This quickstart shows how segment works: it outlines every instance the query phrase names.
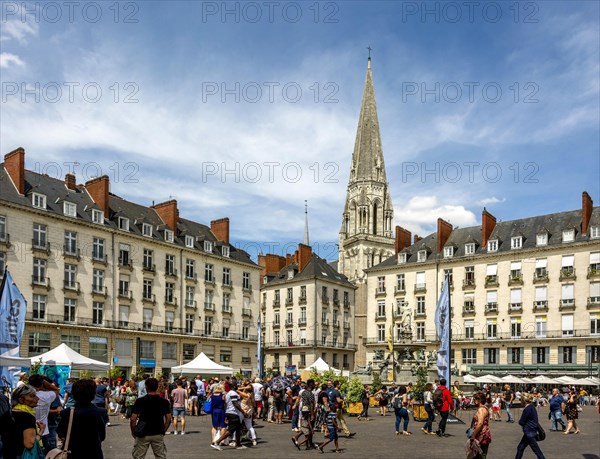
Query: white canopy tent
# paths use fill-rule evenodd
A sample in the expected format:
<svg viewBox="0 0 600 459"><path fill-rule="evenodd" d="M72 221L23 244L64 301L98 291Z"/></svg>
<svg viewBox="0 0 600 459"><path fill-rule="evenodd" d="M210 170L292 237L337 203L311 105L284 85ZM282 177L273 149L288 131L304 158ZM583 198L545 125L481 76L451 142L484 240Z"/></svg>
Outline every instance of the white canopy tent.
<svg viewBox="0 0 600 459"><path fill-rule="evenodd" d="M314 369L318 371L320 373L327 371L333 371L335 375L340 375L341 371L329 366L323 359L319 357L314 363L309 366L305 368L305 370L310 371Z"/></svg>
<svg viewBox="0 0 600 459"><path fill-rule="evenodd" d="M29 358L31 364L40 362L43 365L69 366L73 370L109 371L110 364L95 360L84 356L75 351L64 343L63 343L55 348L43 354Z"/></svg>
<svg viewBox="0 0 600 459"><path fill-rule="evenodd" d="M581 378L583 379L578 379L576 384L572 384L575 385L576 387L585 386L596 386L600 385L600 383L599 382L595 382L589 378Z"/></svg>
<svg viewBox="0 0 600 459"><path fill-rule="evenodd" d="M512 375L507 375L501 378L502 382L513 384L523 384L527 383L522 378Z"/></svg>
<svg viewBox="0 0 600 459"><path fill-rule="evenodd" d="M599 385L600 387L600 378L592 376L588 376L590 377L584 378L584 380L588 381L594 385Z"/></svg>
<svg viewBox="0 0 600 459"><path fill-rule="evenodd" d="M575 378L567 376L560 376L562 377L555 378L555 382L567 385L574 385L578 384L579 380Z"/></svg>
<svg viewBox="0 0 600 459"><path fill-rule="evenodd" d="M477 378L474 376L469 374L469 375L464 376L464 382L467 383L475 383L477 382Z"/></svg>
<svg viewBox="0 0 600 459"><path fill-rule="evenodd" d="M18 357L2 354L0 357L0 366L17 367L31 367L31 362L29 358L24 358Z"/></svg>
<svg viewBox="0 0 600 459"><path fill-rule="evenodd" d="M533 378L532 379L533 382L537 384L556 384L556 381L546 376L541 375Z"/></svg>
<svg viewBox="0 0 600 459"><path fill-rule="evenodd" d="M170 368L173 373L190 373L205 375L226 375L233 376L233 369L229 367L223 366L218 364L213 361L202 352L195 358L195 359L185 364L172 367Z"/></svg>

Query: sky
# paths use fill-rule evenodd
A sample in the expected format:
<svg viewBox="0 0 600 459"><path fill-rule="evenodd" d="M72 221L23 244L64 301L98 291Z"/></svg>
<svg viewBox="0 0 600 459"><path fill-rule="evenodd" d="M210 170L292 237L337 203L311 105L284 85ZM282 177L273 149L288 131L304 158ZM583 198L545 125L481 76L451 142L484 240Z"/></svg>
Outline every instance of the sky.
<svg viewBox="0 0 600 459"><path fill-rule="evenodd" d="M26 151L26 168L60 178L74 170L79 184L101 174L109 175L112 193L144 205L177 199L181 217L207 224L215 218L230 217L232 242L255 256L258 252L291 253L304 234L304 202L308 202L310 243L323 258L335 258L370 46L385 165L394 207L395 223L423 236L434 231L438 216L459 227L479 225L484 206L501 221L580 208L584 189L600 204L600 3L591 1L481 2L284 2L202 2L198 1L82 2L1 2L0 77L3 92L0 113L0 150L3 155L22 145Z"/></svg>

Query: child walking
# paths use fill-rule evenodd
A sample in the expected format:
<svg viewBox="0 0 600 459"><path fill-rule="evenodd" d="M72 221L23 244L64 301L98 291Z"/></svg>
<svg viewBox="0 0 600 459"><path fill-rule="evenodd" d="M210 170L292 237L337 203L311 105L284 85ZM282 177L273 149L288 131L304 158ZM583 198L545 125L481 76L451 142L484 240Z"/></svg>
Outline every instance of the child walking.
<svg viewBox="0 0 600 459"><path fill-rule="evenodd" d="M330 404L330 410L327 415L327 427L329 435L328 439L325 442L318 446L319 453L324 453L323 448L332 441L334 441L335 447L335 452L340 453L343 451L339 449L338 438L338 426L336 416L337 409L335 404Z"/></svg>

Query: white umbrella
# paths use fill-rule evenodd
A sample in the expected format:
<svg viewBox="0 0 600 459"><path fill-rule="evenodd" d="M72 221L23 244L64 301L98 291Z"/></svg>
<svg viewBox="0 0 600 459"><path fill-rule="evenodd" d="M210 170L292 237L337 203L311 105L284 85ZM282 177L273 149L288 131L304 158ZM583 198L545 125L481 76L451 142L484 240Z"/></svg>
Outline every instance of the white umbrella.
<svg viewBox="0 0 600 459"><path fill-rule="evenodd" d="M502 379L496 376L492 375L485 375L477 378L477 382L486 383L503 383Z"/></svg>
<svg viewBox="0 0 600 459"><path fill-rule="evenodd" d="M538 384L556 384L556 381L553 379L549 378L546 376L541 375L533 378L532 377L532 381Z"/></svg>
<svg viewBox="0 0 600 459"><path fill-rule="evenodd" d="M567 376L562 376L560 377L555 379L556 382L567 385L572 385L577 384L578 380L574 378Z"/></svg>
<svg viewBox="0 0 600 459"><path fill-rule="evenodd" d="M578 379L576 384L574 385L579 386L595 386L600 385L599 382L595 382L588 377L589 378L586 378Z"/></svg>
<svg viewBox="0 0 600 459"><path fill-rule="evenodd" d="M464 378L464 382L467 383L474 383L478 382L476 377L472 375L466 375Z"/></svg>
<svg viewBox="0 0 600 459"><path fill-rule="evenodd" d="M531 379L526 377L522 377L521 379L522 379L524 383L530 384L536 382Z"/></svg>
<svg viewBox="0 0 600 459"><path fill-rule="evenodd" d="M508 375L501 378L502 382L510 383L523 384L526 382L522 379L516 376L510 375Z"/></svg>
<svg viewBox="0 0 600 459"><path fill-rule="evenodd" d="M589 381L595 384L596 385L600 385L600 378L594 376L590 376L584 379L588 381Z"/></svg>

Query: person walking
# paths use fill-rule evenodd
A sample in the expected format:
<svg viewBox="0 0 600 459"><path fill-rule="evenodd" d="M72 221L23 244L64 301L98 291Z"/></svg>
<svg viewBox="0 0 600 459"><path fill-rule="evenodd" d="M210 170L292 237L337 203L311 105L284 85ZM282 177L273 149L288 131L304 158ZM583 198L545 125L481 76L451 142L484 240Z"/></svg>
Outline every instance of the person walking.
<svg viewBox="0 0 600 459"><path fill-rule="evenodd" d="M178 379L176 382L176 388L171 392L171 396L173 403L173 435L178 435L177 425L179 420L181 423L181 435L185 435L185 408L187 395L187 391L182 386L182 380Z"/></svg>
<svg viewBox="0 0 600 459"><path fill-rule="evenodd" d="M461 393L459 385L459 381L454 381L454 384L452 385L451 392L454 408L454 416L457 416L459 407L460 405L460 401Z"/></svg>
<svg viewBox="0 0 600 459"><path fill-rule="evenodd" d="M551 424L551 431L559 431L558 427L559 423L562 427L561 430L564 431L566 430L566 426L563 420L563 413L565 409L564 397L560 394L558 388L552 388L552 396L549 403L550 414Z"/></svg>
<svg viewBox="0 0 600 459"><path fill-rule="evenodd" d="M132 409L137 399L138 394L137 387L136 383L134 379L130 379L125 389L125 418L130 419L132 413Z"/></svg>
<svg viewBox="0 0 600 459"><path fill-rule="evenodd" d="M374 394L375 398L379 401L380 412L381 416L387 416L387 407L389 399L389 395L388 390L386 386L383 386L378 392Z"/></svg>
<svg viewBox="0 0 600 459"><path fill-rule="evenodd" d="M132 414L130 420L130 427L131 433L135 440L133 450L133 459L144 459L146 455L148 448L151 447L156 459L166 459L167 457L164 436L171 423L171 411L169 402L157 393L159 383L156 378L146 378L145 383L146 395L137 399L132 409Z"/></svg>
<svg viewBox="0 0 600 459"><path fill-rule="evenodd" d="M370 420L368 414L369 402L370 392L369 387L368 385L363 388L363 390L361 394L361 398L362 410L358 418L359 421L363 419L367 420L368 421Z"/></svg>
<svg viewBox="0 0 600 459"><path fill-rule="evenodd" d="M395 431L396 435L400 435L400 424L403 419L403 426L402 435L412 435L408 430L409 420L409 416L407 408L409 402L407 392L406 386L400 386L396 394L393 399L392 404L394 411L396 419L395 424Z"/></svg>
<svg viewBox="0 0 600 459"><path fill-rule="evenodd" d="M69 419L73 409L73 419L69 444L69 458L103 459L102 444L106 436L106 425L105 420L107 416L106 409L97 407L93 404L96 394L96 383L91 379L83 379L75 382L72 387L72 395L75 400L75 406L65 410L61 413L61 419L57 428L57 434L64 442L68 429Z"/></svg>
<svg viewBox="0 0 600 459"><path fill-rule="evenodd" d="M485 459L487 456L489 445L492 441L491 436L491 432L489 426L490 413L485 403L486 399L485 393L481 392L477 392L473 398L473 402L478 409L472 419L471 426L471 434L470 441L472 445L475 441L480 451L473 459Z"/></svg>
<svg viewBox="0 0 600 459"><path fill-rule="evenodd" d="M230 389L225 396L226 409L225 413L227 424L227 428L223 434L217 439L211 443L211 447L218 450L222 450L221 444L228 436L232 435L235 441L236 449L247 449L241 443L242 424L240 420L240 416L243 412L240 402L239 394L236 392L237 388L237 383L231 381L229 384Z"/></svg>
<svg viewBox="0 0 600 459"><path fill-rule="evenodd" d="M353 437L357 433L352 433L349 429L345 420L343 413L343 399L339 391L340 382L337 379L333 384L333 389L330 394L329 400L329 404L330 410L332 405L335 405L337 410L336 411L337 423L343 430L347 438Z"/></svg>
<svg viewBox="0 0 600 459"><path fill-rule="evenodd" d="M421 430L426 434L435 435L432 431L432 426L435 416L433 404L433 384L428 382L425 386L424 395L424 408L428 416L427 420L424 426Z"/></svg>
<svg viewBox="0 0 600 459"><path fill-rule="evenodd" d="M441 420L440 420L436 434L441 437L445 437L448 436L445 431L448 417L451 410L453 410L453 404L450 391L446 386L446 379L442 378L439 385L435 391L433 397L434 405L438 410L440 414Z"/></svg>
<svg viewBox="0 0 600 459"><path fill-rule="evenodd" d="M501 398L499 394L494 394L493 399L492 408L491 406L492 412L492 420L495 421L502 421L501 416L501 406L502 402Z"/></svg>
<svg viewBox="0 0 600 459"><path fill-rule="evenodd" d="M221 436L225 431L226 426L225 421L225 401L223 395L223 388L221 385L217 385L210 396L211 408L211 419L212 423L211 436L211 440L214 441L221 437Z"/></svg>
<svg viewBox="0 0 600 459"><path fill-rule="evenodd" d="M515 423L511 411L511 406L515 399L515 392L511 388L509 384L504 385L503 401L504 399L505 410L507 414L508 418L506 422L511 423Z"/></svg>
<svg viewBox="0 0 600 459"><path fill-rule="evenodd" d="M565 404L565 408L568 424L565 432L563 433L566 435L571 433L571 429L575 429L575 434L581 433L577 424L578 414L578 397L576 391L572 390L569 395L569 397Z"/></svg>
<svg viewBox="0 0 600 459"><path fill-rule="evenodd" d="M322 455L324 452L323 448L328 444L333 441L335 445L335 452L340 453L343 451L339 449L338 437L338 433L339 427L337 423L337 408L335 404L332 404L329 412L327 415L327 424L328 436L326 441L316 447Z"/></svg>
<svg viewBox="0 0 600 459"><path fill-rule="evenodd" d="M538 445L537 440L537 435L539 423L537 411L532 403L534 398L529 394L525 394L522 400L526 405L522 412L519 423L522 427L523 435L521 440L517 447L517 451L515 459L521 459L526 448L530 446L532 450L538 459L545 459L545 457Z"/></svg>

